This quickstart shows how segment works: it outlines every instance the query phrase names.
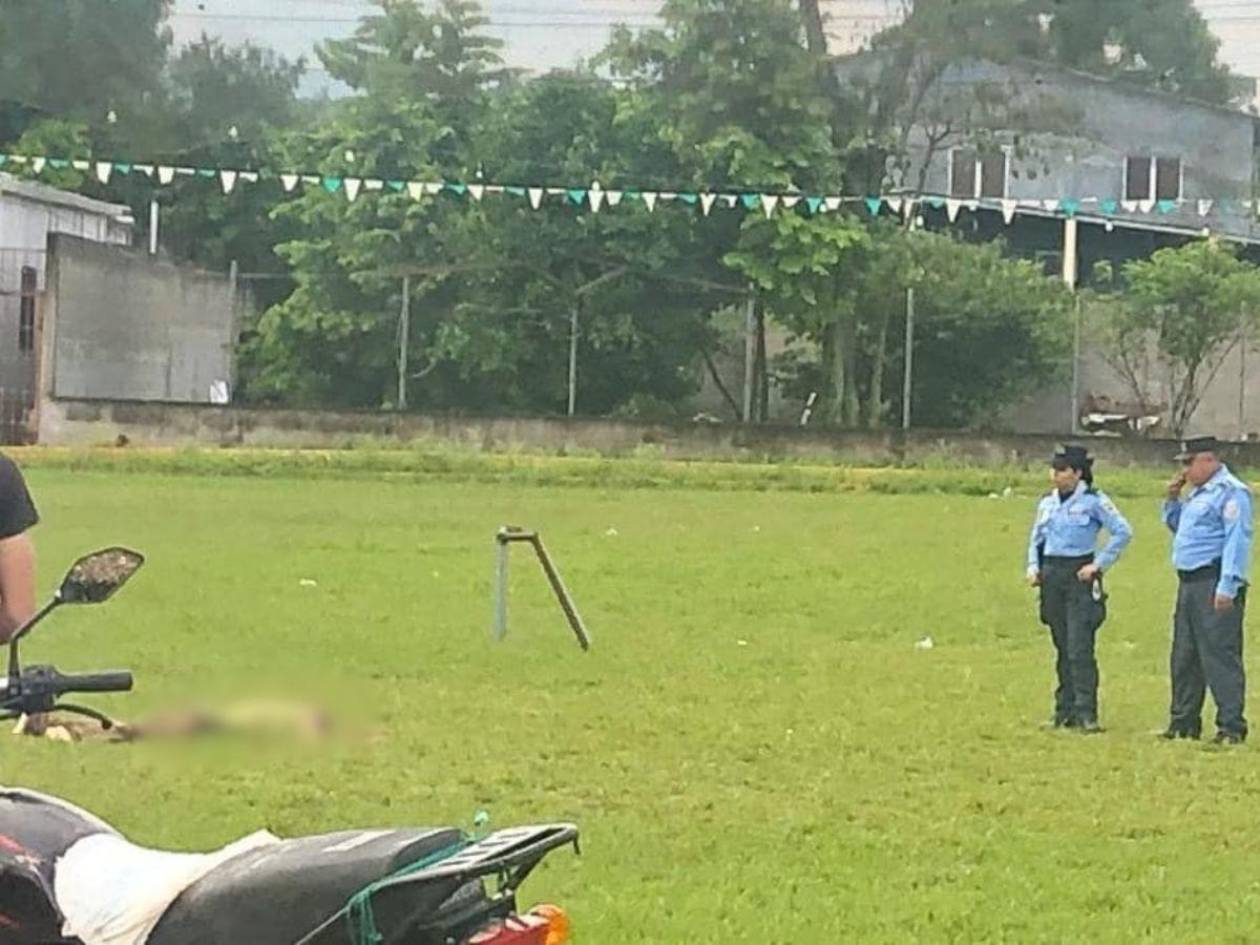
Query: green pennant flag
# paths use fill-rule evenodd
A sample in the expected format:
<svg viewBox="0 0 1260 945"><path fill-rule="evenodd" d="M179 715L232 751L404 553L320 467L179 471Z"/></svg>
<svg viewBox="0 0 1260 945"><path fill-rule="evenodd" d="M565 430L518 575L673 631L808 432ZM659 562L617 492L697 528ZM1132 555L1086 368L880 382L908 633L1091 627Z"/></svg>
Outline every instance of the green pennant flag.
<svg viewBox="0 0 1260 945"><path fill-rule="evenodd" d="M1063 199L1060 203L1060 208L1064 214L1070 217L1075 215L1080 209L1081 204L1079 200L1069 198Z"/></svg>
<svg viewBox="0 0 1260 945"><path fill-rule="evenodd" d="M944 208L946 203L944 199L939 197L932 197L927 199L926 203L932 208L938 210Z"/></svg>
<svg viewBox="0 0 1260 945"><path fill-rule="evenodd" d="M338 191L342 184L342 178L326 176L322 178L322 184L325 190L329 193L334 193Z"/></svg>
<svg viewBox="0 0 1260 945"><path fill-rule="evenodd" d="M211 168L198 168L196 172L199 176L206 178L213 178L217 176L217 172Z"/></svg>
<svg viewBox="0 0 1260 945"><path fill-rule="evenodd" d="M132 170L132 164L130 163L117 162L113 165L116 171L123 174L129 174Z"/></svg>
<svg viewBox="0 0 1260 945"><path fill-rule="evenodd" d="M760 204L761 198L759 194L748 193L741 195L740 200L744 208L750 210L757 208Z"/></svg>
<svg viewBox="0 0 1260 945"><path fill-rule="evenodd" d="M517 186L505 186L505 192L513 196L522 197L526 196L527 191L525 187Z"/></svg>
<svg viewBox="0 0 1260 945"><path fill-rule="evenodd" d="M390 188L397 192L402 192L405 186L405 182L401 180L390 180L386 182Z"/></svg>
<svg viewBox="0 0 1260 945"><path fill-rule="evenodd" d="M808 210L811 215L817 214L823 203L823 198L819 197L807 197L805 201Z"/></svg>
<svg viewBox="0 0 1260 945"><path fill-rule="evenodd" d="M642 192L636 189L628 189L624 191L624 198L632 200L642 200Z"/></svg>
<svg viewBox="0 0 1260 945"><path fill-rule="evenodd" d="M460 182L451 182L449 181L444 183L445 189L452 193L462 197L467 193L467 185Z"/></svg>
<svg viewBox="0 0 1260 945"><path fill-rule="evenodd" d="M572 188L567 190L567 198L576 206L581 206L586 199L587 193L586 189Z"/></svg>
<svg viewBox="0 0 1260 945"><path fill-rule="evenodd" d="M0 154L0 166L3 166L8 160L8 154Z"/></svg>
<svg viewBox="0 0 1260 945"><path fill-rule="evenodd" d="M1176 208L1176 201L1172 200L1160 200L1157 205L1159 210L1162 214L1168 214L1173 212Z"/></svg>
<svg viewBox="0 0 1260 945"><path fill-rule="evenodd" d="M679 200L689 205L694 206L698 203L699 198L696 193L686 192L681 192L677 195Z"/></svg>
<svg viewBox="0 0 1260 945"><path fill-rule="evenodd" d="M51 168L60 170L67 168L71 165L69 159L59 158L48 158L48 164Z"/></svg>
<svg viewBox="0 0 1260 945"><path fill-rule="evenodd" d="M1107 199L1100 202L1100 210L1106 215L1113 215L1117 213L1119 208L1118 201L1111 199Z"/></svg>
<svg viewBox="0 0 1260 945"><path fill-rule="evenodd" d="M876 197L869 197L865 199L865 203L872 216L878 216L880 212L883 203L882 198Z"/></svg>

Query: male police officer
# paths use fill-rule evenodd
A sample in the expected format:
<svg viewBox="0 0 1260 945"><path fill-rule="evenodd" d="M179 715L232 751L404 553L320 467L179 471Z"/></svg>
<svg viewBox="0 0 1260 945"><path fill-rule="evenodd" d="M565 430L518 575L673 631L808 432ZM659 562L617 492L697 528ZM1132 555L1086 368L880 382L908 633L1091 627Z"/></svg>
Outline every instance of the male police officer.
<svg viewBox="0 0 1260 945"><path fill-rule="evenodd" d="M1219 460L1219 444L1215 437L1207 436L1185 440L1179 457L1185 469L1170 482L1162 518L1174 534L1172 558L1179 577L1170 665L1172 697L1169 728L1162 734L1167 738L1199 738L1206 683L1217 706L1217 743L1238 744L1246 738L1247 726L1244 716L1245 680L1242 658L1242 629L1253 531L1251 491ZM1187 482L1193 487L1184 502L1180 496Z"/></svg>

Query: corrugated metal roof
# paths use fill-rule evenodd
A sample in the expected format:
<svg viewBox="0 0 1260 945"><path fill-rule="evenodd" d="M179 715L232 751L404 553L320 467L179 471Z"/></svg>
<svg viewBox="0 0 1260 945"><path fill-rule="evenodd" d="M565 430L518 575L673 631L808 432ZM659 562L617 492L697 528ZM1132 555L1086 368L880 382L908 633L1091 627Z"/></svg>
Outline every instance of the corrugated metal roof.
<svg viewBox="0 0 1260 945"><path fill-rule="evenodd" d="M36 182L15 177L9 173L0 172L0 195L10 193L25 199L44 204L71 208L111 218L117 222L128 224L134 223L131 208L123 204L116 204L98 200Z"/></svg>

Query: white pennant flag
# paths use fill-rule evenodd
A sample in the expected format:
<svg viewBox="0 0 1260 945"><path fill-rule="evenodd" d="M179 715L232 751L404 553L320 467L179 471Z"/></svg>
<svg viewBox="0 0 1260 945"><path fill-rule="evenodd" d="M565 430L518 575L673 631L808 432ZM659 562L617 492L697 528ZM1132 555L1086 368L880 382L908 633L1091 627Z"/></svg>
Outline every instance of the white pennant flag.
<svg viewBox="0 0 1260 945"><path fill-rule="evenodd" d="M28 157L24 155L10 155L8 160L19 165L24 165L28 163ZM83 169L87 169L87 162L83 162L84 166Z"/></svg>
<svg viewBox="0 0 1260 945"><path fill-rule="evenodd" d="M348 201L353 202L358 196L362 183L361 179L355 178L345 178L343 181L344 190Z"/></svg>
<svg viewBox="0 0 1260 945"><path fill-rule="evenodd" d="M566 189L562 187L549 187L545 189L547 194L553 196L565 196L567 193Z"/></svg>
<svg viewBox="0 0 1260 945"><path fill-rule="evenodd" d="M946 206L948 217L951 223L956 221L962 206L962 201L955 199L946 199Z"/></svg>
<svg viewBox="0 0 1260 945"><path fill-rule="evenodd" d="M766 215L767 219L771 218L780 201L780 197L775 195L762 194L761 199L762 207Z"/></svg>
<svg viewBox="0 0 1260 945"><path fill-rule="evenodd" d="M798 205L802 198L800 195L787 195L782 198L782 203L785 208L791 209Z"/></svg>
<svg viewBox="0 0 1260 945"><path fill-rule="evenodd" d="M656 192L644 192L642 195L644 202L650 212L653 212L656 206L658 195Z"/></svg>
<svg viewBox="0 0 1260 945"><path fill-rule="evenodd" d="M423 184L424 191L431 196L435 196L441 192L444 185L440 182L427 182Z"/></svg>
<svg viewBox="0 0 1260 945"><path fill-rule="evenodd" d="M1212 200L1207 199L1198 201L1198 211L1200 216L1207 216L1211 211L1214 204Z"/></svg>
<svg viewBox="0 0 1260 945"><path fill-rule="evenodd" d="M904 202L902 198L890 197L886 199L887 204L894 214L900 216L902 213Z"/></svg>
<svg viewBox="0 0 1260 945"><path fill-rule="evenodd" d="M736 207L739 201L738 195L730 194L724 194L721 198L728 208L732 209Z"/></svg>
<svg viewBox="0 0 1260 945"><path fill-rule="evenodd" d="M424 186L419 182L412 181L407 183L407 191L410 197L414 200L420 200L424 194Z"/></svg>
<svg viewBox="0 0 1260 945"><path fill-rule="evenodd" d="M710 193L704 193L700 195L702 211L705 216L709 215L717 199L717 195Z"/></svg>
<svg viewBox="0 0 1260 945"><path fill-rule="evenodd" d="M1123 210L1127 213L1134 214L1138 212L1139 206L1139 201L1124 200L1121 205Z"/></svg>
<svg viewBox="0 0 1260 945"><path fill-rule="evenodd" d="M535 210L539 210L544 193L543 189L538 187L529 187L528 194L530 205Z"/></svg>
<svg viewBox="0 0 1260 945"><path fill-rule="evenodd" d="M833 196L825 198L824 204L827 209L831 211L836 211L842 206L842 198L838 196Z"/></svg>
<svg viewBox="0 0 1260 945"><path fill-rule="evenodd" d="M88 171L90 168L90 163L85 160L75 160L71 162L74 169L81 171Z"/></svg>
<svg viewBox="0 0 1260 945"><path fill-rule="evenodd" d="M1001 202L1003 216L1005 223L1009 225L1013 222L1018 204L1015 200L1006 199Z"/></svg>
<svg viewBox="0 0 1260 945"><path fill-rule="evenodd" d="M659 197L661 200L670 201L676 200L678 196L677 192L660 192Z"/></svg>
<svg viewBox="0 0 1260 945"><path fill-rule="evenodd" d="M224 194L230 194L234 188L237 180L237 172L232 170L220 170L220 176L222 187Z"/></svg>
<svg viewBox="0 0 1260 945"><path fill-rule="evenodd" d="M1060 205L1060 201L1056 199L1047 199L1042 202L1044 210L1051 212L1058 212Z"/></svg>
<svg viewBox="0 0 1260 945"><path fill-rule="evenodd" d="M96 175L99 181L103 184L108 184L112 174L113 166L111 162L106 162L102 161L95 164Z"/></svg>
<svg viewBox="0 0 1260 945"><path fill-rule="evenodd" d="M298 175L286 173L280 175L282 186L285 192L292 192L298 183L299 177Z"/></svg>
<svg viewBox="0 0 1260 945"><path fill-rule="evenodd" d="M365 179L363 182L364 189L368 191L381 191L384 186L384 181L377 179Z"/></svg>
<svg viewBox="0 0 1260 945"><path fill-rule="evenodd" d="M502 185L486 185L485 190L486 194L502 194L506 192L506 187Z"/></svg>
<svg viewBox="0 0 1260 945"><path fill-rule="evenodd" d="M164 185L170 184L173 180L174 176L174 168L167 166L158 166L157 173L159 182Z"/></svg>
<svg viewBox="0 0 1260 945"><path fill-rule="evenodd" d="M971 199L965 202L964 204L966 208L973 212L978 211L980 204L978 200Z"/></svg>
<svg viewBox="0 0 1260 945"><path fill-rule="evenodd" d="M151 178L153 177L155 169L153 165L140 164L135 165L135 169L140 172Z"/></svg>
<svg viewBox="0 0 1260 945"><path fill-rule="evenodd" d="M621 203L624 195L623 191L617 190L611 190L607 192L607 199L609 206L616 207Z"/></svg>
<svg viewBox="0 0 1260 945"><path fill-rule="evenodd" d="M588 199L592 213L598 213L602 207L605 196L604 192L599 187L596 183L588 192Z"/></svg>
<svg viewBox="0 0 1260 945"><path fill-rule="evenodd" d="M303 175L301 179L303 183L311 185L318 185L322 183L321 177L314 175Z"/></svg>
<svg viewBox="0 0 1260 945"><path fill-rule="evenodd" d="M247 172L240 172L239 175L240 179L249 183L256 183L259 179L259 173L254 171L249 171Z"/></svg>
<svg viewBox="0 0 1260 945"><path fill-rule="evenodd" d="M196 170L191 167L176 167L175 171L177 175L188 176L192 176L196 174Z"/></svg>
<svg viewBox="0 0 1260 945"><path fill-rule="evenodd" d="M480 201L484 195L485 191L484 185L478 184L470 184L468 187L468 191L471 197L476 201Z"/></svg>
<svg viewBox="0 0 1260 945"><path fill-rule="evenodd" d="M42 157L35 157L31 159L31 164L32 168L36 174L42 173L46 163L46 158Z"/></svg>
<svg viewBox="0 0 1260 945"><path fill-rule="evenodd" d="M1139 202L1139 208L1142 213L1147 214L1151 213L1155 206L1155 200L1144 200Z"/></svg>

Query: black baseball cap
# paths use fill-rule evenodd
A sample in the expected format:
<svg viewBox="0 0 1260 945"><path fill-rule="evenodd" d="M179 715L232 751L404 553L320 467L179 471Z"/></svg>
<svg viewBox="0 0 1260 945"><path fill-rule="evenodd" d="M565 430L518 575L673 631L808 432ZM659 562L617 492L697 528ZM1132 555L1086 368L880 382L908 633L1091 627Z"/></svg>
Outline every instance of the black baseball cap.
<svg viewBox="0 0 1260 945"><path fill-rule="evenodd" d="M1056 469L1064 469L1071 468L1085 470L1093 463L1086 447L1074 445L1060 445L1056 450L1051 459L1051 466Z"/></svg>
<svg viewBox="0 0 1260 945"><path fill-rule="evenodd" d="M1219 452L1223 444L1214 436L1208 435L1189 438L1182 441L1181 450L1176 457L1179 461L1191 458L1197 454L1210 452L1215 453Z"/></svg>

